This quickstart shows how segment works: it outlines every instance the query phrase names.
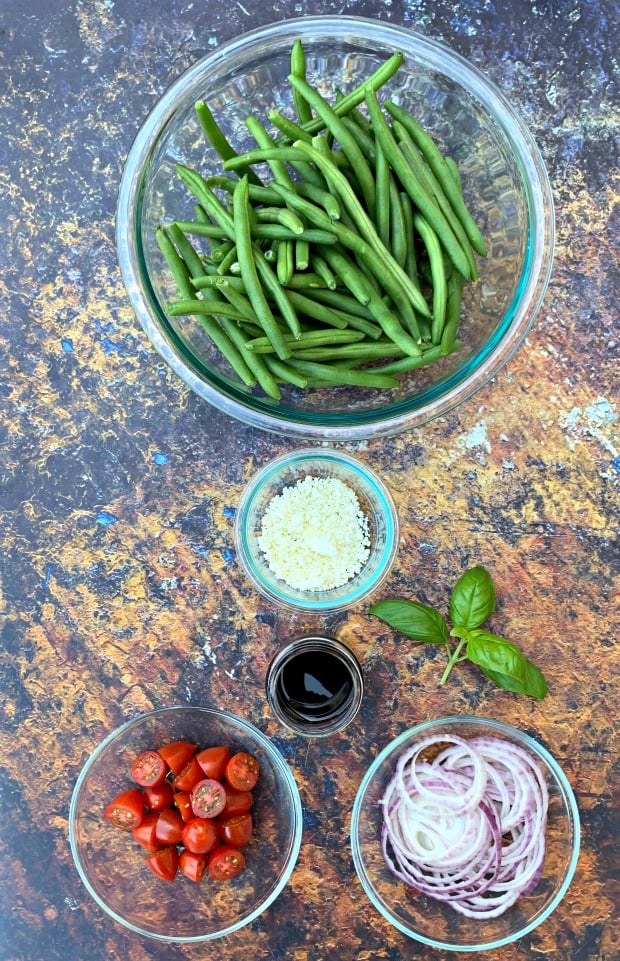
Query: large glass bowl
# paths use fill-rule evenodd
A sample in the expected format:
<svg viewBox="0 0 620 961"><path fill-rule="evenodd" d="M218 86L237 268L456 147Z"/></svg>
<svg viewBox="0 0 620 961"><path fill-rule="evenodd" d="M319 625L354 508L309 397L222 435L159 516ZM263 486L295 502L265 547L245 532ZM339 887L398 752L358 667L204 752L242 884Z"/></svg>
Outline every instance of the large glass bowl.
<svg viewBox="0 0 620 961"><path fill-rule="evenodd" d="M194 942L210 940L235 931L258 917L279 895L293 871L300 848L302 831L302 808L298 790L290 769L271 741L251 724L231 714L209 708L181 706L152 711L127 722L104 740L88 759L74 787L69 816L71 849L78 872L90 895L109 916L135 933L173 942ZM258 757L261 769L253 806L254 836L245 849L247 865L235 879L219 883L206 877L198 884L181 875L169 883L156 878L144 863L146 852L134 842L130 833L111 826L103 817L103 809L120 791L132 786L128 773L133 758L142 751L176 740L189 740L203 747L224 743L233 751L244 750Z"/></svg>
<svg viewBox="0 0 620 961"><path fill-rule="evenodd" d="M363 889L376 909L400 931L411 938L436 948L467 952L495 949L525 936L550 916L563 898L574 875L580 849L580 823L575 797L566 776L552 755L532 737L502 722L483 718L463 716L443 718L422 723L400 734L379 753L364 776L355 799L351 822L351 842L354 864ZM546 852L542 875L532 893L522 897L498 918L470 919L446 904L419 894L415 898L408 895L404 883L388 870L381 848L381 831L383 819L381 800L395 770L398 758L410 747L428 736L437 734L456 735L462 738L487 737L499 738L524 750L538 767L546 782L549 795L546 838Z"/></svg>
<svg viewBox="0 0 620 961"><path fill-rule="evenodd" d="M353 440L390 435L421 424L456 407L492 378L520 346L540 307L550 276L554 242L552 194L545 168L532 136L505 97L484 74L443 44L407 29L369 19L337 16L308 16L263 27L222 45L186 71L161 98L138 133L127 160L121 184L117 215L117 252L130 301L153 346L186 384L215 407L253 426L307 439ZM308 79L326 93L353 88L398 49L405 54L404 64L387 88L390 96L416 117L460 167L466 198L488 244L488 257L479 260L479 282L465 286L459 351L405 377L398 388L382 390L364 388L286 389L279 403L242 386L197 322L166 316L165 307L176 291L155 239L155 227L175 219L194 219L194 202L175 172L178 160L206 175L222 172L219 157L207 146L195 118L194 103L206 99L228 139L240 151L255 145L243 123L250 113L268 125L267 113L273 106L290 115L292 99L288 78L291 46L300 36L306 52Z"/></svg>

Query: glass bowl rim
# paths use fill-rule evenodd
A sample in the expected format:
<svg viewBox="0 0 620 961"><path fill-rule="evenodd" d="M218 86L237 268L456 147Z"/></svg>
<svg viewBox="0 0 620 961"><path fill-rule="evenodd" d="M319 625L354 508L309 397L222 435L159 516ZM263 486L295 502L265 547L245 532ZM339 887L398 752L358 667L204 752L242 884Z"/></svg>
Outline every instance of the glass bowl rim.
<svg viewBox="0 0 620 961"><path fill-rule="evenodd" d="M243 571L253 585L263 596L279 606L308 613L326 614L344 610L360 602L379 587L388 575L393 566L398 552L400 532L399 517L393 497L385 481L370 467L353 455L334 448L324 447L304 447L277 456L269 461L254 474L243 489L236 511L234 530L235 547L238 561ZM331 462L342 465L355 475L363 478L372 488L386 525L386 543L381 553L381 562L371 580L360 585L357 590L337 600L333 599L333 591L318 592L316 600L296 599L294 589L285 585L277 592L258 573L247 543L246 522L250 508L266 483L287 469L305 461ZM344 591L344 586L335 590Z"/></svg>
<svg viewBox="0 0 620 961"><path fill-rule="evenodd" d="M365 773L355 796L351 816L350 839L352 856L357 876L367 897L380 914L399 931L414 940L432 947L461 952L492 950L508 944L528 934L548 918L561 902L573 879L579 857L581 834L579 810L573 790L563 770L552 754L532 736L507 723L486 717L471 715L451 715L445 717L427 720L404 730L387 744L374 759ZM361 810L366 792L380 766L414 736L422 735L443 726L456 727L460 725L467 725L494 730L499 734L520 743L536 757L555 778L566 802L566 812L573 829L572 851L566 874L558 890L548 904L535 919L513 933L489 942L465 945L437 940L412 930L396 918L380 903L364 870L359 845L359 825Z"/></svg>
<svg viewBox="0 0 620 961"><path fill-rule="evenodd" d="M126 721L107 735L94 749L82 767L73 789L69 809L69 840L74 864L82 882L90 895L106 915L134 933L156 940L174 943L197 943L216 939L239 930L260 916L278 897L288 882L297 862L301 846L303 826L303 813L298 786L286 760L268 737L250 722L230 712L216 708L187 704L179 704L144 712ZM282 777L290 796L292 814L291 831L291 842L287 858L277 883L267 897L243 918L214 932L197 935L165 935L142 928L128 921L110 907L93 888L84 868L79 854L75 828L77 806L83 786L92 767L110 744L136 724L150 718L161 717L182 712L194 712L232 721L243 729L263 748Z"/></svg>
<svg viewBox="0 0 620 961"><path fill-rule="evenodd" d="M228 40L196 61L171 83L147 115L130 148L122 174L116 213L116 246L121 272L131 305L153 347L189 389L221 411L245 424L286 436L299 436L309 440L362 440L390 436L421 425L444 414L471 397L498 373L520 347L540 310L550 280L555 244L554 204L550 181L540 152L530 130L501 90L477 67L444 42L399 25L365 17L320 15L279 20ZM427 403L399 411L400 404L392 404L387 417L383 408L358 415L362 420L325 423L298 415L298 419L265 409L254 409L251 397L234 396L202 378L177 343L171 327L166 334L152 316L158 314L156 297L144 287L151 284L141 269L137 217L142 186L140 179L161 133L183 99L183 91L201 74L249 45L278 40L285 34L310 38L317 29L346 41L363 29L363 39L383 42L393 36L394 49L414 46L426 64L445 73L445 63L450 62L455 71L449 75L490 112L508 142L521 171L528 212L528 239L525 259L517 291L494 336L478 351L453 385Z"/></svg>

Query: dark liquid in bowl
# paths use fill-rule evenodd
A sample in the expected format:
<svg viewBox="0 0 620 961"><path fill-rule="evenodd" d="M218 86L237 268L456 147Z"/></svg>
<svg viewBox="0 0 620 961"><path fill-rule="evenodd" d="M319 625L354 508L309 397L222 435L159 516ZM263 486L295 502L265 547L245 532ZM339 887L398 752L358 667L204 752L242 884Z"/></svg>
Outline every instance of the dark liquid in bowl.
<svg viewBox="0 0 620 961"><path fill-rule="evenodd" d="M315 722L335 720L347 710L353 696L354 688L352 673L346 663L336 655L326 651L303 651L293 656L284 664L277 681L276 693L282 709L293 721Z"/></svg>

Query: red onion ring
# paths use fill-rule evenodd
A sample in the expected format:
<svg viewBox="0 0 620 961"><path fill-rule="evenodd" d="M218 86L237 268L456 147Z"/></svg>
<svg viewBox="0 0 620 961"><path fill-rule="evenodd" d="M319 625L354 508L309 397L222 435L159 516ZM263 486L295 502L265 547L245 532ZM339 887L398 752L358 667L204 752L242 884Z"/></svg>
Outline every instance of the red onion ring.
<svg viewBox="0 0 620 961"><path fill-rule="evenodd" d="M483 736L466 739L446 733L426 737L401 754L381 802L383 808L382 849L388 868L408 886L432 898L449 904L457 911L471 918L499 917L519 898L533 891L541 876L544 859L548 795L546 783L536 763L522 748L498 738ZM438 748L432 762L423 755Z"/></svg>

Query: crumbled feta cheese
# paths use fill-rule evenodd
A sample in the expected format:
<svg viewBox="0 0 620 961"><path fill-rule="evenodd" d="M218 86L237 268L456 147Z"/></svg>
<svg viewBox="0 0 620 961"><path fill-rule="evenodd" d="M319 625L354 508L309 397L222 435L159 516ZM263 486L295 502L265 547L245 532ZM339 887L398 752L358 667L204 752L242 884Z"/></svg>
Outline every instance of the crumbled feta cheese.
<svg viewBox="0 0 620 961"><path fill-rule="evenodd" d="M370 546L368 519L362 510L356 493L345 483L337 478L312 476L308 475L272 498L263 514L258 543L270 570L279 578L295 589L312 591L327 590L342 586L359 573L368 559Z"/></svg>

